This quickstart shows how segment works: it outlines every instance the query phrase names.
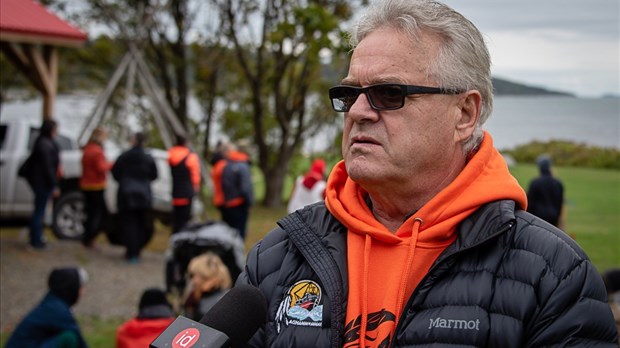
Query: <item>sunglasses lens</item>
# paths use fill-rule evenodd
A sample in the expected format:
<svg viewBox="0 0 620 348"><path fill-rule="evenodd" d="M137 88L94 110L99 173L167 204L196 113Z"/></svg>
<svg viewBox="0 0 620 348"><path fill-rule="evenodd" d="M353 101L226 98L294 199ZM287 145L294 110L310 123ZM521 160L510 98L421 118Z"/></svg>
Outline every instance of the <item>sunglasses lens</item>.
<svg viewBox="0 0 620 348"><path fill-rule="evenodd" d="M351 87L340 86L330 89L330 97L334 110L340 112L344 112L348 111L355 102L359 94L358 89Z"/></svg>
<svg viewBox="0 0 620 348"><path fill-rule="evenodd" d="M400 86L396 85L377 85L369 88L368 93L373 105L376 109L383 110L397 109L402 107L404 104L404 93Z"/></svg>

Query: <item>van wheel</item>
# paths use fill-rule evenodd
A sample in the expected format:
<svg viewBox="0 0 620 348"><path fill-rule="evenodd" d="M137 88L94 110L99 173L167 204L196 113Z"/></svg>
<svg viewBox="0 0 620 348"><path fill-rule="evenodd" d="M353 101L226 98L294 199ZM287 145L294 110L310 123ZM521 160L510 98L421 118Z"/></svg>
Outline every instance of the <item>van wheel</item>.
<svg viewBox="0 0 620 348"><path fill-rule="evenodd" d="M60 239L73 240L80 240L84 232L83 224L85 220L84 201L83 195L79 191L74 191L61 196L54 205L52 230L56 237Z"/></svg>

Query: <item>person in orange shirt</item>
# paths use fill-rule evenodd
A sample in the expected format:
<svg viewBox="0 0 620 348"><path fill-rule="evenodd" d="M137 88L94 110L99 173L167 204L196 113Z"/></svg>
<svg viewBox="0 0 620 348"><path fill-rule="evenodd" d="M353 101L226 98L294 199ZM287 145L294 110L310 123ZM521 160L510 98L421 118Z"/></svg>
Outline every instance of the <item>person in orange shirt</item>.
<svg viewBox="0 0 620 348"><path fill-rule="evenodd" d="M107 182L107 174L112 167L112 163L108 162L105 156L103 145L107 137L107 133L104 128L98 127L93 130L88 142L83 149L81 162L82 170L82 174L80 180L80 188L84 197L85 211L86 218L84 222L84 233L82 237L82 244L87 248L94 248L94 243L105 217L108 212L104 196Z"/></svg>
<svg viewBox="0 0 620 348"><path fill-rule="evenodd" d="M482 128L492 109L493 96L489 54L480 31L467 19L441 2L428 0L378 0L360 18L351 37L353 47L348 74L328 92L333 108L343 120L342 149L343 161L336 164L328 177L325 202L304 207L279 220L276 228L255 245L248 254L245 270L238 278L236 285L250 284L259 288L268 300L266 322L247 344L251 347L467 347L616 346L617 335L601 277L582 249L564 232L527 212L527 195L509 171L490 134Z"/></svg>
<svg viewBox="0 0 620 348"><path fill-rule="evenodd" d="M197 155L188 148L187 143L187 139L181 135L177 135L176 140L176 145L172 147L168 151L168 161L171 169L172 179L173 226L172 233L178 233L191 219L192 204L193 196L199 192L201 180L201 172L200 163Z"/></svg>
<svg viewBox="0 0 620 348"><path fill-rule="evenodd" d="M174 320L176 316L163 290L156 288L146 288L142 294L139 303L137 316L125 322L117 328L116 341L116 348L137 348L148 347Z"/></svg>

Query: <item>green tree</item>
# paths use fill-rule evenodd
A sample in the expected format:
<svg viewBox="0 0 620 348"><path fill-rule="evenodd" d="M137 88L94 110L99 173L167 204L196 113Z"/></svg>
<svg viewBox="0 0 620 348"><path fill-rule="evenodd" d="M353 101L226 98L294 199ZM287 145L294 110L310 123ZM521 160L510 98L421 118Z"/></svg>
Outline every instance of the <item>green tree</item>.
<svg viewBox="0 0 620 348"><path fill-rule="evenodd" d="M237 102L229 104L225 114L224 130L234 129L233 139L238 139L250 133L256 149L257 163L265 178L266 188L263 205L278 206L282 204L282 191L289 164L295 153L299 151L305 139L320 130L322 126L335 121L329 102L324 96L328 84L333 84L343 76L322 77L322 59L336 58L343 53L344 39L339 25L351 16L352 2L341 0L306 1L298 0L267 0L259 2L251 0L212 0L219 10L228 43L234 48L236 57L246 88L235 91Z"/></svg>

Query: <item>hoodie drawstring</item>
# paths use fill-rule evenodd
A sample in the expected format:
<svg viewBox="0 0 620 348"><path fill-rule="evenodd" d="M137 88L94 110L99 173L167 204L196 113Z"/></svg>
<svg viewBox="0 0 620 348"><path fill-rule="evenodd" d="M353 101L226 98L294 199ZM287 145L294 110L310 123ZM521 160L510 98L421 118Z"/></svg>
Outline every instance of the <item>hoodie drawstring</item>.
<svg viewBox="0 0 620 348"><path fill-rule="evenodd" d="M413 224L411 237L409 243L409 249L407 257L405 263L405 268L401 278L398 294L397 311L395 314L396 318L395 323L397 325L399 321L403 308L403 304L405 300L405 293L407 286L408 281L415 252L420 228L423 222L422 218L415 218Z"/></svg>
<svg viewBox="0 0 620 348"><path fill-rule="evenodd" d="M361 309L362 309L361 317L360 330L360 347L365 347L365 340L367 323L368 309L368 277L369 269L370 253L372 245L372 238L366 233L365 240L364 253L362 295L361 297L362 301Z"/></svg>

